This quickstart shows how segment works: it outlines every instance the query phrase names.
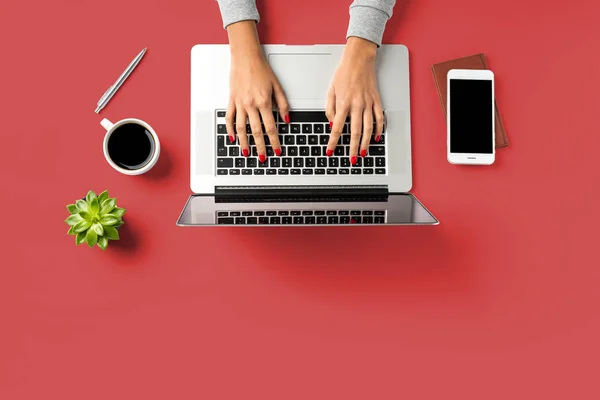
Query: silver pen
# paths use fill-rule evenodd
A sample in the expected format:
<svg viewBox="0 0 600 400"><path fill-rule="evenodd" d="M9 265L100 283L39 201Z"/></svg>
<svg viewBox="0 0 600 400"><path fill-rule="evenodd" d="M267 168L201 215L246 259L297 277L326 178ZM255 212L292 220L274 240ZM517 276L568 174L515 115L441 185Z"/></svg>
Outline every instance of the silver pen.
<svg viewBox="0 0 600 400"><path fill-rule="evenodd" d="M99 113L108 103L121 86L126 80L140 62L148 48L144 48L133 60L119 77L114 84L110 87L108 89L98 102L96 107L95 113Z"/></svg>

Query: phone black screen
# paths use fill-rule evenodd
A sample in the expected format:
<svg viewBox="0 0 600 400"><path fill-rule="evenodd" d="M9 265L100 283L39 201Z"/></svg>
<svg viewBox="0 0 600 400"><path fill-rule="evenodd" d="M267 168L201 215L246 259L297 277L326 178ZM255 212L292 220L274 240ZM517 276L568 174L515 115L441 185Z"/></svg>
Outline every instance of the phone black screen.
<svg viewBox="0 0 600 400"><path fill-rule="evenodd" d="M459 153L493 154L493 114L492 81L486 80L450 79L449 93L450 97L450 153Z"/></svg>

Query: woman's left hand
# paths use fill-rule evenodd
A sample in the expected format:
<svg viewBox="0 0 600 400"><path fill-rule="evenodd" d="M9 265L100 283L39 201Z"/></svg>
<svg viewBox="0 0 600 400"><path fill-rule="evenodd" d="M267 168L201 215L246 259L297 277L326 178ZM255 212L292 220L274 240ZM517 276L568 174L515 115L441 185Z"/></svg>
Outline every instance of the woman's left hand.
<svg viewBox="0 0 600 400"><path fill-rule="evenodd" d="M331 156L337 145L348 115L350 115L350 131L351 135L350 152L350 162L354 165L357 161L358 151L360 146L360 157L366 157L371 137L375 133L375 141L379 141L383 130L384 118L375 73L375 61L377 45L367 40L355 37L349 37L340 64L335 73L328 95L326 110L326 114L331 126L331 133L327 149L327 156ZM375 121L375 132L373 131Z"/></svg>

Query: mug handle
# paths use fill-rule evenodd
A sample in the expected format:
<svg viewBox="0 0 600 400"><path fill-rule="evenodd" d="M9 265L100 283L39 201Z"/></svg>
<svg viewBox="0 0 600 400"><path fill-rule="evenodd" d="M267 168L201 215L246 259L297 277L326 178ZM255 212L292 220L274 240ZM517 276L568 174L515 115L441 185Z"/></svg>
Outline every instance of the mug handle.
<svg viewBox="0 0 600 400"><path fill-rule="evenodd" d="M107 132L111 130L113 128L114 124L107 119L105 117L100 123L104 128Z"/></svg>

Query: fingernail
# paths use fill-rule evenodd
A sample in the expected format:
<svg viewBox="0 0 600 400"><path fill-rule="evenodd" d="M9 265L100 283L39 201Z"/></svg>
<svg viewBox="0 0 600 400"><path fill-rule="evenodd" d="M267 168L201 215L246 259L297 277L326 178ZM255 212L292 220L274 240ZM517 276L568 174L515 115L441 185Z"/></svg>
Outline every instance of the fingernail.
<svg viewBox="0 0 600 400"><path fill-rule="evenodd" d="M333 150L328 149L326 153L327 157L331 157L333 154Z"/></svg>
<svg viewBox="0 0 600 400"><path fill-rule="evenodd" d="M229 137L230 143L234 143L235 141L235 137L231 135Z"/></svg>
<svg viewBox="0 0 600 400"><path fill-rule="evenodd" d="M281 154L281 149L279 148L275 148L277 149L274 149L275 154L278 156L282 155Z"/></svg>
<svg viewBox="0 0 600 400"><path fill-rule="evenodd" d="M285 122L289 124L290 122L290 116L286 114L284 117Z"/></svg>
<svg viewBox="0 0 600 400"><path fill-rule="evenodd" d="M362 149L360 153L361 157L365 157L367 154L367 150Z"/></svg>
<svg viewBox="0 0 600 400"><path fill-rule="evenodd" d="M248 157L249 156L249 152L248 149L242 149L242 153L244 157Z"/></svg>
<svg viewBox="0 0 600 400"><path fill-rule="evenodd" d="M351 164L354 165L357 163L357 156L352 156L351 159Z"/></svg>
<svg viewBox="0 0 600 400"><path fill-rule="evenodd" d="M333 125L333 122L330 121L329 124L331 130Z"/></svg>
<svg viewBox="0 0 600 400"><path fill-rule="evenodd" d="M380 141L381 137L379 134L377 137L376 135L375 141L378 142Z"/></svg>
<svg viewBox="0 0 600 400"><path fill-rule="evenodd" d="M260 154L259 157L259 161L264 163L266 160L266 156L264 154Z"/></svg>

